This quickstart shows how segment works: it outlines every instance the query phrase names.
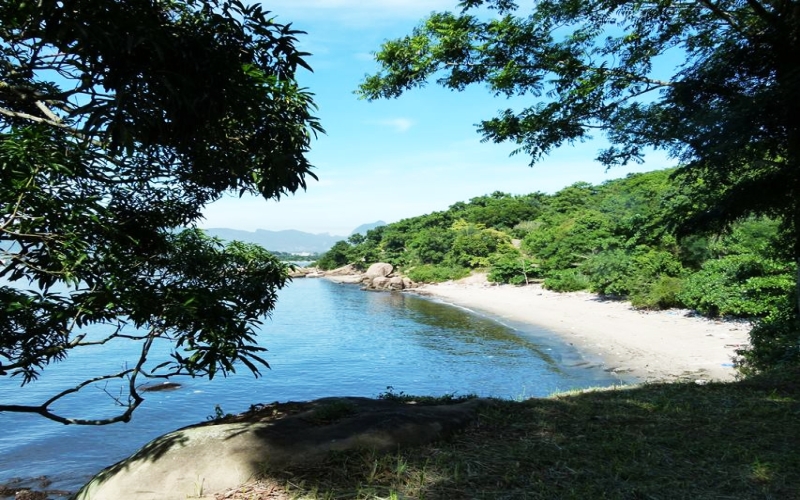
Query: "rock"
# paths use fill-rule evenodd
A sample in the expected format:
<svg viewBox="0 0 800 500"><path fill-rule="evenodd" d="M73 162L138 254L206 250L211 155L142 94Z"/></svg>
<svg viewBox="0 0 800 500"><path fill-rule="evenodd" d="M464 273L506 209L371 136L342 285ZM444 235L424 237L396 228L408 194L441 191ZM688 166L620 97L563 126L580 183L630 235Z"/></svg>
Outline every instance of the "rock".
<svg viewBox="0 0 800 500"><path fill-rule="evenodd" d="M28 490L23 490L17 491L14 497L15 500L47 500L48 496L45 492L36 491Z"/></svg>
<svg viewBox="0 0 800 500"><path fill-rule="evenodd" d="M376 263L371 265L365 273L360 273L352 266L346 266L325 273L325 277L337 283L360 284L367 290L403 290L407 288L411 288L415 285L410 279L400 276L392 276L394 268L391 264L385 263Z"/></svg>
<svg viewBox="0 0 800 500"><path fill-rule="evenodd" d="M363 280L363 276L359 274L360 275L353 275L331 276L324 276L328 279L336 283L345 284L360 284Z"/></svg>
<svg viewBox="0 0 800 500"><path fill-rule="evenodd" d="M289 271L289 278L316 278L325 276L325 273L321 271L315 267L295 267L294 269Z"/></svg>
<svg viewBox="0 0 800 500"><path fill-rule="evenodd" d="M386 263L375 263L370 266L366 272L365 275L371 278L380 277L384 277L388 276L392 273L393 269L393 265Z"/></svg>
<svg viewBox="0 0 800 500"><path fill-rule="evenodd" d="M102 471L78 492L73 500L181 500L235 487L255 478L266 470L280 468L288 464L318 460L330 452L366 447L380 451L420 445L445 437L469 425L476 418L478 407L488 404L487 400L475 399L456 404L426 406L390 400L375 400L364 398L326 398L307 403L288 403L263 406L254 411L219 422L205 423L181 429L157 438L132 456Z"/></svg>
<svg viewBox="0 0 800 500"><path fill-rule="evenodd" d="M371 279L370 284L369 282L368 288L378 290L382 290L387 288L391 280L387 277L378 276Z"/></svg>
<svg viewBox="0 0 800 500"><path fill-rule="evenodd" d="M389 282L384 286L391 290L402 290L405 288L404 285L403 278L398 276L396 277L389 278Z"/></svg>
<svg viewBox="0 0 800 500"><path fill-rule="evenodd" d="M335 276L356 275L362 274L352 265L347 265L342 267L332 270L324 272L325 276Z"/></svg>
<svg viewBox="0 0 800 500"><path fill-rule="evenodd" d="M181 388L181 383L170 382L163 382L163 383L151 385L144 385L137 388L141 392L153 392L175 390Z"/></svg>

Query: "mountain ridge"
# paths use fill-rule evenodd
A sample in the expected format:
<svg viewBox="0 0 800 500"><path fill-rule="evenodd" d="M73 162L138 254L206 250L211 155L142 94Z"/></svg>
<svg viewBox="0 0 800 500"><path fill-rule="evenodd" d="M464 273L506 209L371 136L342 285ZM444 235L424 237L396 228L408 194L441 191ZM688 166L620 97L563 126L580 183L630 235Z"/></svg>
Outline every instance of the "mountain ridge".
<svg viewBox="0 0 800 500"><path fill-rule="evenodd" d="M337 241L346 240L348 236L325 233L311 233L292 229L275 231L264 229L258 229L251 231L228 228L208 228L204 229L208 235L228 241L236 240L245 242L258 244L271 251L291 253L322 253L328 251ZM352 231L350 235L359 233L364 234L369 230L386 224L382 221L377 221L372 223L362 224Z"/></svg>

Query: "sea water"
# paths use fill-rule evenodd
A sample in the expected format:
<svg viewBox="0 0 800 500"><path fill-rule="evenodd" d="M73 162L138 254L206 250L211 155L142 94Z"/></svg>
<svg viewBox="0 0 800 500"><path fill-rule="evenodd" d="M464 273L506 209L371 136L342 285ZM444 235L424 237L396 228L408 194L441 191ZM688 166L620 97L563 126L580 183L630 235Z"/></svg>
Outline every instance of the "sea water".
<svg viewBox="0 0 800 500"><path fill-rule="evenodd" d="M258 342L269 349L263 356L272 367L257 379L243 366L228 378L174 380L183 384L178 390L144 393L146 400L130 422L101 426L63 425L33 414L0 413L0 485L18 477L35 486L31 479L46 476L50 488L75 491L101 469L129 455L155 437L178 428L211 418L218 412L239 413L258 403L310 400L328 396L356 396L375 397L388 391L418 395L475 395L515 399L544 396L560 390L619 383L619 379L599 368L587 368L579 353L546 330L524 325L509 325L471 311L405 293L366 292L353 285L343 285L320 279L297 279L280 292L276 309L260 328ZM0 379L0 400L7 404L40 404L50 396L77 383L97 369L119 370L136 357L129 341L120 341L74 353L66 362L47 368L41 379L21 389L17 380ZM57 404L59 412L71 417L108 416L121 410L113 402L119 383L87 388L79 396Z"/></svg>

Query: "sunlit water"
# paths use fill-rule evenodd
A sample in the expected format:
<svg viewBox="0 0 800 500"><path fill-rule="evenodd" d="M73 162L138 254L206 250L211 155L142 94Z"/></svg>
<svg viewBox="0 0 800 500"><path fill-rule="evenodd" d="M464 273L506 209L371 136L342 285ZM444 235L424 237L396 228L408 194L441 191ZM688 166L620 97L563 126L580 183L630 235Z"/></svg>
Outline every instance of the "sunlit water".
<svg viewBox="0 0 800 500"><path fill-rule="evenodd" d="M216 404L226 413L245 412L251 404L277 401L304 400L341 395L374 397L388 390L418 395L471 394L513 399L547 395L558 390L619 383L618 379L598 368L586 368L579 354L546 331L527 326L503 324L485 316L408 294L363 292L353 285L338 285L326 280L298 279L281 292L275 314L264 323L258 341L269 349L265 357L272 367L258 380L244 370L226 379L183 379L181 390L150 393L130 423L99 427L65 426L31 414L0 413L0 485L14 478L48 477L53 482L48 489L76 490L99 470L127 456L153 438L180 427L202 421L214 414ZM128 341L76 353L68 361L45 370L46 376L23 389L7 380L0 380L0 400L6 403L39 404L56 391L72 386L93 370L121 368L125 359L133 359ZM57 407L61 413L76 417L107 416L114 408L110 397L97 388L87 388L85 394ZM118 385L110 384L105 388L113 395Z"/></svg>

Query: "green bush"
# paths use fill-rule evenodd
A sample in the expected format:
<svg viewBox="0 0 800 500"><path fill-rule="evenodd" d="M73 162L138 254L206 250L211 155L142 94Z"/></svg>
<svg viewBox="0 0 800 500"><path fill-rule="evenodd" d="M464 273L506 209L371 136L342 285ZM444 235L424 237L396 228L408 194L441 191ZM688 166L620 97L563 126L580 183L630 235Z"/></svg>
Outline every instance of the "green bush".
<svg viewBox="0 0 800 500"><path fill-rule="evenodd" d="M332 248L323 254L316 263L318 267L324 270L329 270L344 266L351 262L353 247L346 241L342 240L334 244Z"/></svg>
<svg viewBox="0 0 800 500"><path fill-rule="evenodd" d="M524 284L529 280L541 277L540 270L532 260L524 257L520 254L508 253L497 254L491 259L492 268L488 275L488 280L492 282L514 284Z"/></svg>
<svg viewBox="0 0 800 500"><path fill-rule="evenodd" d="M468 269L456 266L437 266L426 264L417 266L406 271L406 276L413 281L421 283L434 283L459 279L468 276L470 272Z"/></svg>
<svg viewBox="0 0 800 500"><path fill-rule="evenodd" d="M568 292L588 289L590 285L587 277L581 273L576 269L560 270L552 271L547 274L543 283L544 287L551 290L561 292Z"/></svg>
<svg viewBox="0 0 800 500"><path fill-rule="evenodd" d="M522 241L522 248L528 253L536 257L546 271L569 268L583 262L587 255L591 255L604 249L615 243L611 231L613 224L605 215L593 210L566 215L555 215L544 221L542 227L528 234Z"/></svg>
<svg viewBox="0 0 800 500"><path fill-rule="evenodd" d="M723 258L707 261L699 272L693 274L687 278L679 297L686 306L697 310L704 314L714 316L767 317L778 308L786 296L794 291L794 278L791 272L791 265L753 255L730 255Z"/></svg>
<svg viewBox="0 0 800 500"><path fill-rule="evenodd" d="M580 270L588 277L591 290L601 294L629 297L636 307L649 308L665 308L680 304L677 294L681 288L682 279L677 278L684 272L681 263L671 252L641 246L632 251L617 249L598 253L590 258L580 266Z"/></svg>
<svg viewBox="0 0 800 500"><path fill-rule="evenodd" d="M633 291L629 297L632 305L636 308L649 309L666 309L684 306L680 299L680 294L683 287L683 279L676 277L662 275L656 279L653 283L639 290Z"/></svg>
<svg viewBox="0 0 800 500"><path fill-rule="evenodd" d="M750 375L766 371L794 366L800 366L800 321L797 317L793 293L782 299L776 308L766 317L758 321L750 333L750 344L748 348L737 351L740 356L736 363L738 368L744 375Z"/></svg>
<svg viewBox="0 0 800 500"><path fill-rule="evenodd" d="M581 264L580 271L587 277L590 290L599 294L608 295L626 296L630 293L632 278L636 271L633 260L630 254L623 250L618 249L601 252L594 255Z"/></svg>
<svg viewBox="0 0 800 500"><path fill-rule="evenodd" d="M452 244L450 256L453 262L460 266L474 268L490 266L490 255L502 250L504 245L510 247L510 237L503 232L493 229L487 229L458 221L453 227L457 234Z"/></svg>

